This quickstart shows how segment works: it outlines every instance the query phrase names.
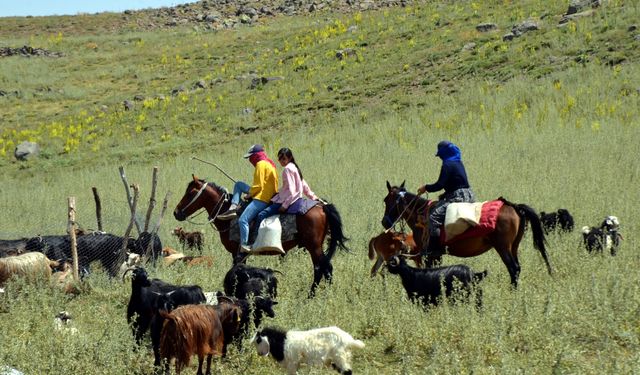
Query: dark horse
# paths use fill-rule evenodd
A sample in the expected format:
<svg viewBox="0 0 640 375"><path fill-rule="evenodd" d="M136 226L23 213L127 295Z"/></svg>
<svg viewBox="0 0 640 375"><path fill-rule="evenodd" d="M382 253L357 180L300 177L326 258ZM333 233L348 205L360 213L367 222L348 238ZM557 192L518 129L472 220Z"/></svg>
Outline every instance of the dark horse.
<svg viewBox="0 0 640 375"><path fill-rule="evenodd" d="M504 203L499 212L496 224L495 230L483 236L466 238L450 243L447 248L447 253L459 257L473 257L495 248L509 271L512 285L516 288L520 271L520 266L517 255L518 247L525 231L527 220L531 223L533 235L533 245L541 254L546 264L549 274L553 273L545 247L545 239L540 219L535 210L525 204L514 204L501 198ZM387 181L388 193L384 200L385 206L385 211L382 224L387 229L400 219L404 219L412 230L418 244L427 228L423 228L418 225L418 214L430 204L426 199L406 191L403 183L399 186L392 187ZM434 256L430 255L426 264L433 265L440 261L441 255Z"/></svg>
<svg viewBox="0 0 640 375"><path fill-rule="evenodd" d="M345 243L347 239L343 234L341 217L333 204L328 204L321 206L315 206L304 215L296 216L297 232L295 239L282 244L285 252L297 246L305 248L309 251L314 267L314 277L309 296L314 296L315 289L323 277L329 282L331 282L333 268L330 261L338 248L347 250ZM222 244L232 255L235 263L241 259L238 242L230 240L229 233L231 221L225 221L217 218L218 214L227 210L230 204L229 194L225 189L213 183L202 180L193 175L193 180L189 182L184 195L174 210L174 217L179 221L183 221L199 209L204 207L208 211L209 218L219 233ZM327 234L331 234L327 253L323 252L323 243ZM260 253L272 255L279 253L273 252Z"/></svg>

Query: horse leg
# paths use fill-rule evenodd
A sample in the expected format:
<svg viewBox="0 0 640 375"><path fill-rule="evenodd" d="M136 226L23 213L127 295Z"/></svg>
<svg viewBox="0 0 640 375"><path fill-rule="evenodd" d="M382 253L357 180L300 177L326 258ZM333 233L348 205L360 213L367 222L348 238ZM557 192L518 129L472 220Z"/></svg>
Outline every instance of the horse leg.
<svg viewBox="0 0 640 375"><path fill-rule="evenodd" d="M308 298L313 298L315 295L315 291L318 285L322 278L323 274L322 270L320 265L314 265L314 278L308 296Z"/></svg>
<svg viewBox="0 0 640 375"><path fill-rule="evenodd" d="M499 254L503 262L507 268L510 275L511 283L514 288L517 288L517 286L520 270L520 266L517 258L517 254L512 253L511 249L508 247L501 247L496 247L496 250Z"/></svg>
<svg viewBox="0 0 640 375"><path fill-rule="evenodd" d="M436 267L440 265L442 260L442 255L441 255L430 254L425 257L423 257L423 261L426 266L426 268L431 268Z"/></svg>
<svg viewBox="0 0 640 375"><path fill-rule="evenodd" d="M371 277L375 277L379 268L382 265L383 259L379 254L372 268L370 274Z"/></svg>

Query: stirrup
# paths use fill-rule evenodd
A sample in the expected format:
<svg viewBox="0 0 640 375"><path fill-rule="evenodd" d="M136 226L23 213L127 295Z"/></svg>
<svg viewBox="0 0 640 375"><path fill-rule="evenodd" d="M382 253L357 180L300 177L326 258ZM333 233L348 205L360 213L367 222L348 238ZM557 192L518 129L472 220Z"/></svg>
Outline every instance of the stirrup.
<svg viewBox="0 0 640 375"><path fill-rule="evenodd" d="M223 213L218 215L217 218L221 220L230 220L236 217L237 215L237 209L230 209Z"/></svg>

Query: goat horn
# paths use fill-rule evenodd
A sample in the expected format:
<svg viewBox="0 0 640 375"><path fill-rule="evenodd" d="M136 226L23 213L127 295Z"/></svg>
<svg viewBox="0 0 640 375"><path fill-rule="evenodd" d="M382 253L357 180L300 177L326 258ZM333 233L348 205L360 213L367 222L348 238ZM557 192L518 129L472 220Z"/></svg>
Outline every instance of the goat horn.
<svg viewBox="0 0 640 375"><path fill-rule="evenodd" d="M132 267L127 268L123 274L122 279L123 283L124 281L124 279L127 273L132 270L135 270L137 267L134 266Z"/></svg>
<svg viewBox="0 0 640 375"><path fill-rule="evenodd" d="M416 257L420 256L420 254L407 254L401 253L397 255L400 256L404 258L412 259Z"/></svg>
<svg viewBox="0 0 640 375"><path fill-rule="evenodd" d="M225 295L220 295L222 296L217 296L218 301L220 302L222 300L227 300L227 302L234 304L235 304L235 301L231 298L230 297Z"/></svg>

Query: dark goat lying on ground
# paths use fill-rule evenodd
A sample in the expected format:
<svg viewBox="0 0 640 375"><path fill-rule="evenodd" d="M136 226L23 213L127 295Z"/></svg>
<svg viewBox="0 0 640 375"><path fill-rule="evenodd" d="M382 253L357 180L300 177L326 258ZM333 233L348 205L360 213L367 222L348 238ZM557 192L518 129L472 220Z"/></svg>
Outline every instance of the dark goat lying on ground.
<svg viewBox="0 0 640 375"><path fill-rule="evenodd" d="M572 216L567 209L558 209L557 212L546 213L544 212L540 212L540 217L542 225L544 230L547 234L558 229L565 232L569 232L573 231L574 227L574 220Z"/></svg>
<svg viewBox="0 0 640 375"><path fill-rule="evenodd" d="M390 273L399 275L410 300L414 302L421 301L425 306L438 304L442 295L442 288L444 288L445 296L450 297L455 293L459 282L460 296L464 299L468 299L471 293L472 287L487 275L487 271L475 273L466 265L455 265L442 267L423 269L413 268L407 265L406 260L402 257L392 256L387 263L387 267ZM476 287L476 295L478 307L481 305L481 290Z"/></svg>
<svg viewBox="0 0 640 375"><path fill-rule="evenodd" d="M252 267L242 263L238 263L231 268L225 276L223 284L225 294L242 299L247 298L249 294L268 296L272 298L277 298L277 279L275 276L276 271L271 269L265 268Z"/></svg>
<svg viewBox="0 0 640 375"><path fill-rule="evenodd" d="M176 236L182 245L184 250L185 247L192 249L197 249L201 255L204 241L204 237L203 233L199 231L189 232L185 231L182 227L176 227L171 233Z"/></svg>
<svg viewBox="0 0 640 375"><path fill-rule="evenodd" d="M615 256L619 247L622 237L619 231L619 222L617 216L607 216L601 224L600 227L590 227L586 226L582 227L583 241L588 253L610 251L611 255Z"/></svg>

